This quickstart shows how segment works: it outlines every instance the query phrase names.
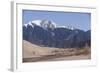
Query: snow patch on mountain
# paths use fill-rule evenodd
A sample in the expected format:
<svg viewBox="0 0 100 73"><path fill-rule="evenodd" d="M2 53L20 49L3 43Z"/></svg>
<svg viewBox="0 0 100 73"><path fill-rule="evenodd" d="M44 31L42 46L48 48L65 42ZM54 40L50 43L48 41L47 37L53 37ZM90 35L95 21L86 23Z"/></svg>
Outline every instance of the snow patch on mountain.
<svg viewBox="0 0 100 73"><path fill-rule="evenodd" d="M32 21L30 22L37 25L40 26L42 25L40 24L42 20L34 20Z"/></svg>

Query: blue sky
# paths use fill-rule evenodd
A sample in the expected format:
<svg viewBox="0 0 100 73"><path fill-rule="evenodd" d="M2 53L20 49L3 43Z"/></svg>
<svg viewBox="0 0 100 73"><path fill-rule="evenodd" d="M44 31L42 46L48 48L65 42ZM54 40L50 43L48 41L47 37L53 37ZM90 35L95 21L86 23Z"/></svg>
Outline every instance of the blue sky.
<svg viewBox="0 0 100 73"><path fill-rule="evenodd" d="M86 13L72 12L61 12L47 11L43 11L29 10L23 10L23 24L30 22L28 21L37 20L41 20L45 19L50 20L54 22L60 26L68 26L66 25L72 26L79 29L84 30L86 31L91 29L91 14L90 13Z"/></svg>

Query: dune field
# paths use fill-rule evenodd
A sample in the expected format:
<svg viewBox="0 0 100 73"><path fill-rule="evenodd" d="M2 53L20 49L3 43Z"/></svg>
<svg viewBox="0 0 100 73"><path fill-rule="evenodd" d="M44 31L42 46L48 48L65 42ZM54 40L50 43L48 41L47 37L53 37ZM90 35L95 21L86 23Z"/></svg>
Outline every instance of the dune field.
<svg viewBox="0 0 100 73"><path fill-rule="evenodd" d="M33 44L30 43L30 42L23 40L23 62L31 62L46 61L53 61L68 60L78 60L91 59L91 49L89 47L85 47L80 49L81 48L65 48L67 49L60 48L46 47L40 46Z"/></svg>

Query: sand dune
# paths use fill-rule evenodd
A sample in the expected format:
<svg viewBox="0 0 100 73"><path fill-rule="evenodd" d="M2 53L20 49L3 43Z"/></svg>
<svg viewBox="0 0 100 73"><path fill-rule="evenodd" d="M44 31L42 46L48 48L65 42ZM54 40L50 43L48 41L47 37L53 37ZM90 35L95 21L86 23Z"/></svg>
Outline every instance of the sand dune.
<svg viewBox="0 0 100 73"><path fill-rule="evenodd" d="M91 57L90 52L91 54L91 52L90 48L81 49L77 49L73 48L75 49L72 48L68 49L70 48L64 49L55 48L45 47L41 47L37 45L33 44L30 43L30 42L23 40L23 60L27 60L29 62L41 60L41 59L49 61L47 60L67 60L82 59L90 59Z"/></svg>
<svg viewBox="0 0 100 73"><path fill-rule="evenodd" d="M51 50L54 50L58 48L55 48L41 47L30 43L30 42L23 40L23 58L34 57L38 57L46 55L51 55Z"/></svg>

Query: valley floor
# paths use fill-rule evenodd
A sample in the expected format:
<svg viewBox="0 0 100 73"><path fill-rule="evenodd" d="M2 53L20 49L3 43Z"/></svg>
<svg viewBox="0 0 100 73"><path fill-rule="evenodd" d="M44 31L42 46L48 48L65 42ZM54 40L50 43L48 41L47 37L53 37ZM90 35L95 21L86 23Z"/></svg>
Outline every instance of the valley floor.
<svg viewBox="0 0 100 73"><path fill-rule="evenodd" d="M82 60L91 59L91 50L89 47L81 48L83 49L73 48L69 48L63 49L59 48L61 49L57 48L43 47L38 46L34 44L31 44L30 42L23 40L23 62L31 62L46 61L54 61L69 60Z"/></svg>

